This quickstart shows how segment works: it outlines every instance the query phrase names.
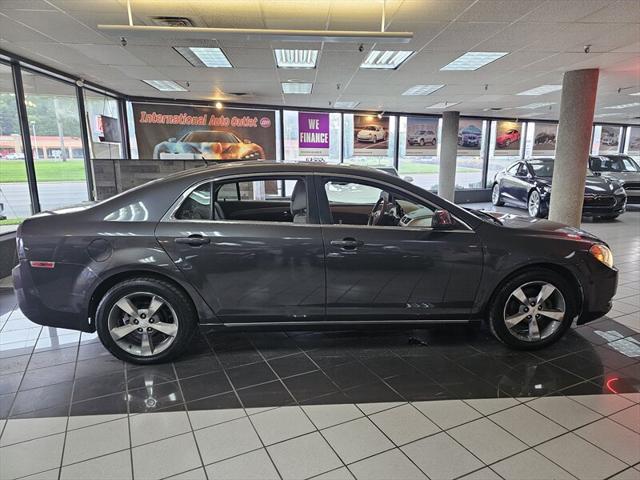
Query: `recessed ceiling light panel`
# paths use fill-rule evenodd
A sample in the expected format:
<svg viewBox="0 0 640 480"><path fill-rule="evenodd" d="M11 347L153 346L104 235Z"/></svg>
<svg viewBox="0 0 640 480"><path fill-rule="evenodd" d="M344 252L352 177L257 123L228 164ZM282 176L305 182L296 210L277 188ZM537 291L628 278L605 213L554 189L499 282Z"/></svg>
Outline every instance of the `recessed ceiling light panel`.
<svg viewBox="0 0 640 480"><path fill-rule="evenodd" d="M528 90L519 93L516 95L536 96L558 91L562 89L562 85L541 85L541 86Z"/></svg>
<svg viewBox="0 0 640 480"><path fill-rule="evenodd" d="M640 102L632 102L634 103L630 103L617 105L605 107L603 108L607 109L623 109L635 107L639 107L640 106Z"/></svg>
<svg viewBox="0 0 640 480"><path fill-rule="evenodd" d="M188 62L197 67L220 68L233 68L232 64L229 61L222 49L215 47L174 47L174 49L184 57Z"/></svg>
<svg viewBox="0 0 640 480"><path fill-rule="evenodd" d="M312 90L313 84L304 82L283 82L281 83L283 94L310 94Z"/></svg>
<svg viewBox="0 0 640 480"><path fill-rule="evenodd" d="M311 69L316 67L318 54L318 50L285 49L276 49L274 52L277 68L304 68Z"/></svg>
<svg viewBox="0 0 640 480"><path fill-rule="evenodd" d="M415 85L406 90L402 95L409 96L423 96L428 95L444 87L446 85Z"/></svg>
<svg viewBox="0 0 640 480"><path fill-rule="evenodd" d="M471 71L476 70L508 54L510 52L468 52L441 68L440 70Z"/></svg>
<svg viewBox="0 0 640 480"><path fill-rule="evenodd" d="M396 69L414 53L413 51L394 51L388 50L384 51L376 50L372 50L368 55L365 60L360 66L360 68L367 69Z"/></svg>
<svg viewBox="0 0 640 480"><path fill-rule="evenodd" d="M173 81L167 80L141 80L145 83L160 91L186 91L188 90L177 83Z"/></svg>

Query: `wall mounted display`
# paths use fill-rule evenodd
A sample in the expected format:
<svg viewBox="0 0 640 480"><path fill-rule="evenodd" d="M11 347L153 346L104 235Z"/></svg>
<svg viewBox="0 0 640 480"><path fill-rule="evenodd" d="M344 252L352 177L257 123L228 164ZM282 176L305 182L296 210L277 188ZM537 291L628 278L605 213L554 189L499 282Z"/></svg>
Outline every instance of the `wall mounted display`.
<svg viewBox="0 0 640 480"><path fill-rule="evenodd" d="M208 107L162 104L132 103L134 122L139 154L139 158L170 159L238 160L259 159L276 159L276 150L275 111L263 110L227 108L223 110Z"/></svg>
<svg viewBox="0 0 640 480"><path fill-rule="evenodd" d="M94 125L93 133L98 142L113 143L117 143L121 142L120 125L119 119L113 117L102 115L96 115Z"/></svg>
<svg viewBox="0 0 640 480"><path fill-rule="evenodd" d="M627 152L630 155L640 155L640 127L632 127L628 129L629 140Z"/></svg>
<svg viewBox="0 0 640 480"><path fill-rule="evenodd" d="M520 150L523 124L521 122L503 121L498 121L496 127L495 156L515 156L519 154Z"/></svg>
<svg viewBox="0 0 640 480"><path fill-rule="evenodd" d="M330 120L329 113L315 112L298 112L298 143L299 155L302 157L325 157L329 156L330 142Z"/></svg>
<svg viewBox="0 0 640 480"><path fill-rule="evenodd" d="M606 153L619 153L620 127L602 126L601 130L598 154L599 153L601 154Z"/></svg>
<svg viewBox="0 0 640 480"><path fill-rule="evenodd" d="M533 145L532 149L534 154L546 154L553 155L556 149L557 132L558 126L557 124L539 122L535 122Z"/></svg>
<svg viewBox="0 0 640 480"><path fill-rule="evenodd" d="M354 156L386 156L388 151L389 123L389 118L385 117L379 118L375 115L354 115Z"/></svg>
<svg viewBox="0 0 640 480"><path fill-rule="evenodd" d="M407 117L406 156L433 156L437 155L438 132L438 117Z"/></svg>
<svg viewBox="0 0 640 480"><path fill-rule="evenodd" d="M483 121L480 119L470 119L462 118L459 120L458 141L458 156L476 156L480 154L482 143L482 127Z"/></svg>

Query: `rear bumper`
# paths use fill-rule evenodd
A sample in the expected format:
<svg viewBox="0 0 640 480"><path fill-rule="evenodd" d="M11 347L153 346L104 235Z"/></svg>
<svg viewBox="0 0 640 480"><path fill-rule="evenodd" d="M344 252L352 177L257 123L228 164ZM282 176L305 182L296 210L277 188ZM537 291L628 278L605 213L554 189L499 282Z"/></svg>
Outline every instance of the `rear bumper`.
<svg viewBox="0 0 640 480"><path fill-rule="evenodd" d="M582 285L583 291L583 306L582 311L577 321L578 326L599 318L607 314L612 307L612 299L616 293L618 282L618 270L615 268L610 268L603 265L596 265L587 279L583 279Z"/></svg>

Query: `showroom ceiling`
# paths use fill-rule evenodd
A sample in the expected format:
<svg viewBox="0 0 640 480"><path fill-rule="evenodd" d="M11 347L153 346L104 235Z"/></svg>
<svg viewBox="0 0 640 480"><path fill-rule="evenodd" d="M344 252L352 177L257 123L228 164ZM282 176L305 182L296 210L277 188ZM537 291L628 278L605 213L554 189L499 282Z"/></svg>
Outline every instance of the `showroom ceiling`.
<svg viewBox="0 0 640 480"><path fill-rule="evenodd" d="M640 111L640 88L640 10L638 0L386 0L385 31L414 31L413 40L402 44L346 43L270 41L264 39L252 40L241 34L220 35L208 41L161 36L129 37L124 48L119 37L99 29L98 24L127 24L127 0L0 0L0 48L131 95L186 99L217 99L263 104L326 108L337 102L358 102L357 109L440 113L449 104L466 115L504 116L537 119L557 119L561 91L557 90L533 96L516 94L542 86L561 84L563 71L595 67L601 68L596 121L639 123ZM134 25L153 25L153 16L187 17L195 27L218 27L286 29L381 30L383 0L138 0L130 0ZM220 47L234 68L195 67L172 47ZM318 49L316 69L277 69L273 49ZM395 71L359 68L373 50L408 50L416 52ZM466 52L509 52L476 71L441 70ZM313 83L311 95L282 94L281 82ZM187 91L160 92L141 80L173 80ZM415 85L444 85L428 95L401 95ZM26 86L37 91L37 81Z"/></svg>

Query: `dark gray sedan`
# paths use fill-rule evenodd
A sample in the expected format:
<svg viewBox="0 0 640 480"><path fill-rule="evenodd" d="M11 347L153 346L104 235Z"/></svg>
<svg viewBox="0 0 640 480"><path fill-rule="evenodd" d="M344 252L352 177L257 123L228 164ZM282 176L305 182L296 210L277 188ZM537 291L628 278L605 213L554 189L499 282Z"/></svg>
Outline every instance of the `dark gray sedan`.
<svg viewBox="0 0 640 480"><path fill-rule="evenodd" d="M320 326L421 325L443 323L487 322L495 335L510 347L526 349L543 347L557 340L576 318L579 325L607 313L616 290L617 274L609 249L602 241L583 231L543 220L465 210L401 179L373 169L308 163L242 162L186 171L139 187L92 206L44 213L25 220L17 232L19 265L12 271L19 304L26 316L36 323L97 333L104 344L116 357L132 362L151 363L166 360L189 348L192 335L200 323L235 328L275 325L281 327Z"/></svg>

